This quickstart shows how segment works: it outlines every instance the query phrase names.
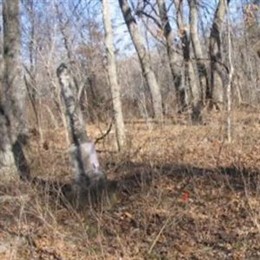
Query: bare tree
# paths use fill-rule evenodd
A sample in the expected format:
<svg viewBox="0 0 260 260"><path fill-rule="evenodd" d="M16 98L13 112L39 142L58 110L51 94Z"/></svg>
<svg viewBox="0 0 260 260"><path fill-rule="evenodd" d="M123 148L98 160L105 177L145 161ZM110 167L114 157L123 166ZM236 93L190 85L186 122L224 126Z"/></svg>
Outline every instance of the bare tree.
<svg viewBox="0 0 260 260"><path fill-rule="evenodd" d="M24 81L27 89L27 93L30 101L35 118L36 127L39 133L40 139L40 143L43 143L43 138L42 123L40 119L41 115L40 111L41 111L39 102L37 84L37 59L38 57L36 49L37 49L37 37L36 30L37 26L36 19L37 14L36 9L36 2L33 0L22 1L25 11L25 15L26 14L28 18L28 22L26 25L28 29L28 36L27 34L29 57L29 65L23 64L27 74L24 75Z"/></svg>
<svg viewBox="0 0 260 260"><path fill-rule="evenodd" d="M160 120L163 118L162 101L161 95L160 88L157 81L149 60L149 56L145 46L144 41L138 29L137 21L133 15L130 7L127 0L119 0L120 7L129 32L134 45L138 55L144 76L149 87L151 92L153 104L154 115L156 119Z"/></svg>
<svg viewBox="0 0 260 260"><path fill-rule="evenodd" d="M246 4L244 8L244 12L246 23L246 25L250 41L253 46L253 48L256 52L259 58L260 56L260 43L259 39L260 35L260 1L258 0L254 0L256 1L248 1L250 2Z"/></svg>
<svg viewBox="0 0 260 260"><path fill-rule="evenodd" d="M121 88L118 82L117 72L116 67L116 61L114 52L113 35L112 26L110 16L110 8L108 0L103 0L103 20L105 32L105 39L107 59L107 64L108 76L111 89L113 105L115 124L117 141L119 149L122 149L125 143L125 128L122 110L121 97Z"/></svg>
<svg viewBox="0 0 260 260"><path fill-rule="evenodd" d="M201 100L204 104L205 98L205 92L207 88L208 82L207 69L205 61L205 56L203 56L203 53L201 43L199 38L198 29L198 0L188 0L188 2L190 10L189 22L190 26L190 38L192 45L193 50L196 61L198 75L199 79L199 83L201 92Z"/></svg>
<svg viewBox="0 0 260 260"><path fill-rule="evenodd" d="M200 119L199 100L200 102L200 91L199 86L198 86L196 81L195 74L193 66L191 59L190 46L190 38L187 30L187 26L184 24L183 9L183 1L181 0L176 0L174 1L175 5L177 18L177 24L182 44L183 57L184 63L184 91L182 95L184 100L183 102L187 105L191 104L193 109L192 119L194 119L194 121L199 121Z"/></svg>
<svg viewBox="0 0 260 260"><path fill-rule="evenodd" d="M65 107L65 115L68 129L67 129L70 139L71 146L70 149L71 163L72 167L75 177L76 184L81 188L86 188L98 184L104 180L104 173L100 169L100 167L95 148L94 143L90 141L86 131L85 124L77 97L77 89L74 83L73 78L69 69L66 65L62 63L57 70L57 74L59 81L61 89L61 97Z"/></svg>
<svg viewBox="0 0 260 260"><path fill-rule="evenodd" d="M226 96L227 102L226 106L227 116L227 141L230 143L232 140L232 134L231 130L232 126L231 118L232 106L232 94L231 89L234 71L232 56L231 34L230 21L230 15L228 11L228 25L227 23L228 31L228 57L229 69L227 86L225 86L226 88Z"/></svg>
<svg viewBox="0 0 260 260"><path fill-rule="evenodd" d="M210 82L209 87L206 94L208 99L210 100L212 105L214 105L218 108L217 102L219 101L222 102L223 98L223 89L226 84L227 82L227 70L223 63L222 54L221 32L222 32L224 20L230 0L219 0L217 8L215 12L213 23L211 29L210 37L209 42L210 67ZM222 84L218 84L217 80L217 76L220 77L221 83ZM213 95L218 92L218 95ZM221 87L222 89L216 89Z"/></svg>
<svg viewBox="0 0 260 260"><path fill-rule="evenodd" d="M181 78L180 73L177 72L176 67L176 57L174 47L174 38L172 29L168 16L165 0L157 0L157 2L159 13L161 24L161 25L166 42L167 55L168 57L171 72L173 80L175 86L175 90L177 95L177 101L179 102L181 101L180 96L181 98L180 89L180 84ZM185 104L179 104L179 107L181 107Z"/></svg>
<svg viewBox="0 0 260 260"><path fill-rule="evenodd" d="M25 97L26 93L21 74L21 67L20 48L21 44L20 21L20 6L19 0L10 1L4 0L3 3L3 29L4 45L3 62L2 89L2 95L0 117L0 129L1 133L0 150L1 152L0 157L1 167L4 166L11 167L20 174L20 177L24 179L29 178L29 169L22 147L27 139L27 133L25 117ZM8 173L10 178L15 175Z"/></svg>

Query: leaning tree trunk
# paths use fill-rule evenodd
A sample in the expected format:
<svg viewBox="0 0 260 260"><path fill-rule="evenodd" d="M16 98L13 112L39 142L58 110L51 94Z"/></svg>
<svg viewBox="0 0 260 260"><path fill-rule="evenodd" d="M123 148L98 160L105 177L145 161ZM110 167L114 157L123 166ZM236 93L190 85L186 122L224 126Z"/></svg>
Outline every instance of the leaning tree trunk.
<svg viewBox="0 0 260 260"><path fill-rule="evenodd" d="M121 89L118 83L117 73L116 68L116 63L114 51L112 26L110 18L110 9L108 0L103 0L103 19L105 31L105 39L107 58L107 67L109 80L111 89L113 105L116 133L117 142L119 150L122 149L125 143L125 128L122 110L121 95L120 96Z"/></svg>
<svg viewBox="0 0 260 260"><path fill-rule="evenodd" d="M2 84L0 122L1 141L0 142L0 157L1 169L4 165L6 175L10 177L11 180L14 175L17 171L21 178L25 179L29 178L29 169L22 147L27 138L27 131L25 117L25 97L26 93L21 74L20 40L21 35L20 30L20 11L19 0L11 0L13 1L3 0L3 39L4 43L3 62L3 70L1 73ZM11 168L12 170L8 172L6 168Z"/></svg>
<svg viewBox="0 0 260 260"><path fill-rule="evenodd" d="M157 81L149 60L149 56L146 49L143 38L142 38L138 28L136 20L133 15L130 7L127 0L119 0L120 7L129 32L134 45L137 52L144 76L149 87L151 92L153 104L154 115L156 119L160 120L163 118L162 99L161 95L160 88Z"/></svg>
<svg viewBox="0 0 260 260"><path fill-rule="evenodd" d="M228 73L227 69L223 64L222 56L222 52L221 33L222 33L224 20L230 0L219 0L219 2L215 13L210 35L209 44L210 66L210 82L209 87L207 90L206 96L209 100L211 104L211 108L214 104L218 109L218 101L223 102L224 85L227 85L228 77ZM220 78L221 84L217 84L217 79ZM218 95L215 94L218 93Z"/></svg>
<svg viewBox="0 0 260 260"><path fill-rule="evenodd" d="M157 2L159 13L162 28L163 32L166 42L166 46L168 59L172 77L173 79L179 109L185 105L180 103L181 100L180 97L181 76L180 73L177 73L176 66L176 56L174 52L174 45L173 47L174 41L174 37L171 25L170 24L167 12L166 3L165 5L165 0L157 0Z"/></svg>
<svg viewBox="0 0 260 260"><path fill-rule="evenodd" d="M61 98L64 104L65 108L65 115L68 129L67 129L70 139L71 146L70 149L70 154L71 164L75 177L75 181L77 185L81 188L88 188L96 185L104 181L105 176L103 172L101 171L94 144L90 140L88 136L86 131L85 124L77 97L77 90L72 77L69 69L65 64L61 64L57 70L57 74L59 81L61 89Z"/></svg>

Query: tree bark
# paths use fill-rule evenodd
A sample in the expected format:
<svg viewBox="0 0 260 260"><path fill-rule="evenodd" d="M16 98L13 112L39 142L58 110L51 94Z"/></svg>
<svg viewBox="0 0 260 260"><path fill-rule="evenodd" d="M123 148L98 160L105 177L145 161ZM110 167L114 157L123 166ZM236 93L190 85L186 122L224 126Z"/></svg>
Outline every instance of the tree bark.
<svg viewBox="0 0 260 260"><path fill-rule="evenodd" d="M173 47L174 42L174 38L171 25L170 24L167 12L166 3L165 5L165 0L157 0L157 2L159 13L162 28L163 32L166 42L166 46L168 59L172 77L174 82L175 90L177 97L177 99L179 110L182 105L180 103L180 95L181 77L180 73L177 73L176 68L176 57L174 51L174 45Z"/></svg>
<svg viewBox="0 0 260 260"><path fill-rule="evenodd" d="M216 99L223 100L223 93L224 93L223 89L228 80L226 68L223 66L222 53L221 34L223 27L224 20L230 0L219 0L217 8L215 12L213 23L211 29L210 37L209 42L210 67L210 82L209 87L206 94L207 98L211 101L211 105L215 105L218 107ZM220 77L222 86L217 85L216 75ZM215 93L219 92L220 94L218 98L214 98L214 91ZM221 87L222 89L216 89Z"/></svg>
<svg viewBox="0 0 260 260"><path fill-rule="evenodd" d="M114 115L117 143L120 151L124 146L126 138L125 133L125 128L123 115L122 111L121 94L121 88L118 82L117 72L116 67L116 61L114 52L113 35L112 26L110 16L110 8L108 0L102 0L103 8L103 20L105 32L105 39L107 59L107 66L108 76L110 84L112 96Z"/></svg>
<svg viewBox="0 0 260 260"><path fill-rule="evenodd" d="M226 96L227 102L226 106L227 114L227 140L230 144L232 140L232 120L231 116L232 110L232 85L234 70L232 55L231 33L230 19L230 15L228 14L228 38L228 58L229 66L228 83L226 87Z"/></svg>
<svg viewBox="0 0 260 260"><path fill-rule="evenodd" d="M163 118L162 99L161 95L160 88L157 81L149 60L149 56L146 49L143 38L142 38L138 28L137 22L133 15L130 7L127 0L119 0L120 7L129 32L134 45L137 52L143 73L143 74L150 89L152 97L153 104L154 116L157 120L161 120Z"/></svg>
<svg viewBox="0 0 260 260"><path fill-rule="evenodd" d="M200 92L197 84L195 79L195 75L193 65L191 61L190 54L190 39L188 34L186 25L184 24L183 13L183 1L181 0L175 0L175 5L177 16L177 24L182 44L183 57L184 61L184 91L182 94L185 101L185 105L192 105L192 117L193 121L199 121L200 119L200 114L198 114L199 103L200 99ZM195 114L196 111L196 116Z"/></svg>
<svg viewBox="0 0 260 260"><path fill-rule="evenodd" d="M67 129L70 139L71 146L70 149L71 164L75 177L76 184L77 184L82 188L87 188L91 186L95 185L104 180L105 176L103 172L101 171L94 144L90 140L88 136L79 103L77 99L77 90L72 77L69 69L65 64L61 64L57 70L57 74L59 81L61 89L61 98L65 107L65 115L68 129Z"/></svg>
<svg viewBox="0 0 260 260"><path fill-rule="evenodd" d="M28 179L30 174L29 168L22 147L27 138L27 130L25 116L25 101L26 91L21 74L20 40L21 35L20 30L20 11L19 0L7 1L9 0L3 0L3 33L4 43L2 85L2 94L0 119L1 137L0 145L1 155L0 157L1 165L6 167L10 167L10 178L14 177L14 173L17 171L22 179Z"/></svg>
<svg viewBox="0 0 260 260"><path fill-rule="evenodd" d="M205 61L203 59L203 53L201 45L199 38L198 29L198 0L189 0L188 3L189 3L190 13L189 19L190 29L190 38L192 45L193 50L196 61L197 70L199 78L199 81L201 96L200 98L203 103L205 102L205 95L208 84L208 80L207 69Z"/></svg>

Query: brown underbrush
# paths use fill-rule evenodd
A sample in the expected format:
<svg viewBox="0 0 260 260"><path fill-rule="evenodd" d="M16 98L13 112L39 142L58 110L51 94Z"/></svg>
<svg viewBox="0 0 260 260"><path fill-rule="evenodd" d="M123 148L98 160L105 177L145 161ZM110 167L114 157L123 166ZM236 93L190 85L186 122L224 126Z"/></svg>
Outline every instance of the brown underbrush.
<svg viewBox="0 0 260 260"><path fill-rule="evenodd" d="M39 142L37 135L31 138L31 142L27 152L32 174L38 180L33 183L15 182L8 186L0 185L0 259L220 259L260 259L260 118L259 113L243 111L233 113L233 143L225 143L225 121L223 115L216 113L206 114L203 125L192 125L185 116L166 119L163 124L156 124L151 121L133 120L126 123L128 139L127 148L121 152L116 151L113 131L96 145L102 166L107 175L108 181L107 189L102 196L101 200L78 207L73 204L68 196L72 179L67 152L68 146L64 129L43 129L43 143ZM88 132L94 140L101 136L107 125L88 125Z"/></svg>

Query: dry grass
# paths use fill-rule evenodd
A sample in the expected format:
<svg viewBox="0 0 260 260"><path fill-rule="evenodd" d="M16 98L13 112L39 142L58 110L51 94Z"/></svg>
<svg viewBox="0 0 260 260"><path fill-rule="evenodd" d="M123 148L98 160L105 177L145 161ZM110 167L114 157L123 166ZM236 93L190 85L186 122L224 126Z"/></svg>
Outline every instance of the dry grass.
<svg viewBox="0 0 260 260"><path fill-rule="evenodd" d="M46 142L40 147L36 139L32 141L28 151L33 174L42 180L36 184L14 183L10 186L0 186L0 196L7 199L0 201L0 259L214 259L260 259L260 118L259 113L240 112L234 114L233 144L228 144L223 141L224 132L222 115L217 114L206 115L204 126L193 126L184 118L168 119L163 126L137 121L127 123L129 142L127 152L115 153L113 146L114 137L112 133L104 141L98 144L102 164L107 174L111 188L101 201L78 210L62 195L62 191L69 188L71 178L67 154L67 145L64 130L45 130L44 135ZM106 126L88 126L88 130L93 139L100 135L100 128L105 130Z"/></svg>

